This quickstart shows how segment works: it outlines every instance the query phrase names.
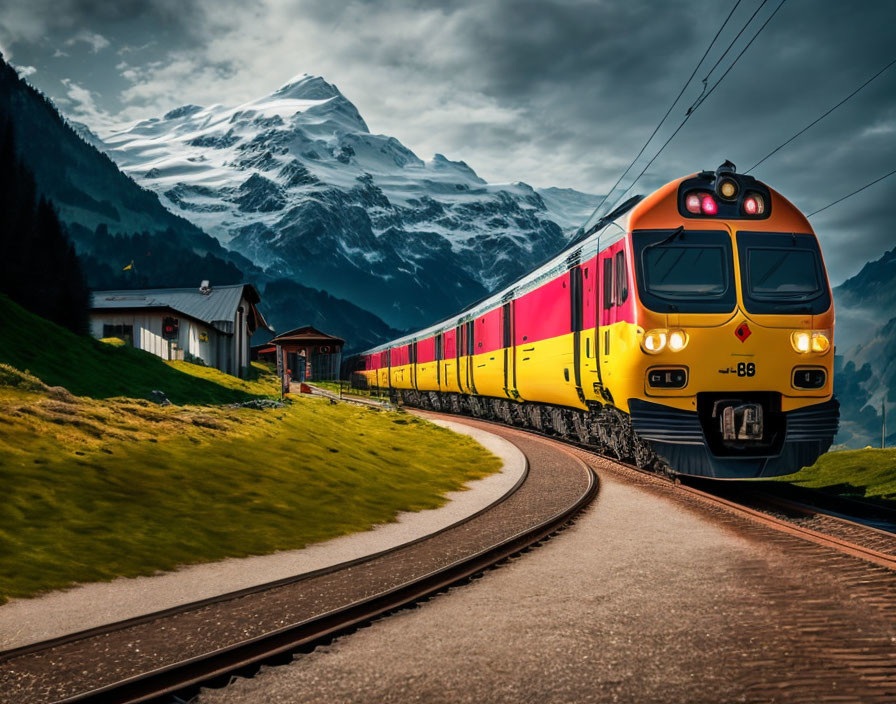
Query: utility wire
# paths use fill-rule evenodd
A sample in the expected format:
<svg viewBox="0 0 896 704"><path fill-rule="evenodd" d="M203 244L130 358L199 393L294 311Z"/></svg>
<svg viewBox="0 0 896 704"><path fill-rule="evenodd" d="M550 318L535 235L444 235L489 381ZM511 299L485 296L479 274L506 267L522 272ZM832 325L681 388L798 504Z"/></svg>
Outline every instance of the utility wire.
<svg viewBox="0 0 896 704"><path fill-rule="evenodd" d="M811 217L849 198L896 173L896 168L894 170L874 180L849 194L838 199L811 213L806 217Z"/></svg>
<svg viewBox="0 0 896 704"><path fill-rule="evenodd" d="M787 0L781 0L776 8L734 60L725 72L713 85L705 95L702 95L689 109L681 123L651 159L648 163L635 179L616 201L617 204L632 188L644 174L683 127L690 118L699 107L712 93L724 79L739 60L755 40L781 8Z"/></svg>
<svg viewBox="0 0 896 704"><path fill-rule="evenodd" d="M615 190L644 152L649 144L667 119L674 107L679 101L696 74L700 66L706 58L720 35L742 0L737 1L722 24L710 43L705 52L694 68L693 72L682 87L681 90L638 153L617 181L600 202L586 221L586 224L601 207Z"/></svg>
<svg viewBox="0 0 896 704"><path fill-rule="evenodd" d="M724 79L755 40L761 33L781 8L786 0L782 0L759 29L741 51L725 72L713 85L706 94L701 96L689 109L688 113L690 114L698 108L712 93L715 89ZM754 13L750 20L751 22L756 13Z"/></svg>
<svg viewBox="0 0 896 704"><path fill-rule="evenodd" d="M845 98L828 110L819 117L778 146L743 173L748 173L754 169L787 145L793 141L823 119L852 98L868 85L894 65L896 63L896 59L894 59L851 93Z"/></svg>
<svg viewBox="0 0 896 704"><path fill-rule="evenodd" d="M688 112L694 111L695 107L702 99L707 90L707 86L709 78L725 57L762 8L767 2L767 0L762 0L753 13L737 34L731 41L728 46L712 67L707 73L701 82L703 86L701 93L692 105Z"/></svg>

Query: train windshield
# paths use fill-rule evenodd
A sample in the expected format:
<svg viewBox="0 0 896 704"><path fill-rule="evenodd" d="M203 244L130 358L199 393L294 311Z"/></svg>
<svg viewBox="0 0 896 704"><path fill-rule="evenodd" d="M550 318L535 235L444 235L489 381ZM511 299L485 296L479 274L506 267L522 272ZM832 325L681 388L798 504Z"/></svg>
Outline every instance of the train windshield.
<svg viewBox="0 0 896 704"><path fill-rule="evenodd" d="M727 233L714 231L686 231L681 228L671 231L636 231L633 235L639 294L643 304L657 312L699 313L730 312L735 307L736 297L733 282L733 264L730 238Z"/></svg>
<svg viewBox="0 0 896 704"><path fill-rule="evenodd" d="M739 232L737 238L744 302L748 312L757 313L807 313L820 314L830 307L830 295L817 241L814 235L787 233Z"/></svg>

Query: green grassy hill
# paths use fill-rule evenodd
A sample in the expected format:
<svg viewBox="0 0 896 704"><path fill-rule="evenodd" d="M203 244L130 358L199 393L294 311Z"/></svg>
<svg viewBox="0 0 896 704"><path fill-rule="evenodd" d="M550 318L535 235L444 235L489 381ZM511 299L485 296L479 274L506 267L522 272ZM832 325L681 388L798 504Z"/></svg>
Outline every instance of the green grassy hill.
<svg viewBox="0 0 896 704"><path fill-rule="evenodd" d="M777 481L789 482L798 486L815 489L831 493L862 498L896 501L896 448L869 448L859 450L846 450L830 452L822 455L813 466L801 469L798 473L776 478Z"/></svg>
<svg viewBox="0 0 896 704"><path fill-rule="evenodd" d="M148 353L79 336L34 315L0 295L0 484L4 492L0 513L0 605L10 597L25 597L83 582L150 574L182 565L295 548L396 520L397 513L438 507L445 502L444 494L500 468L500 461L474 441L407 414L331 402L323 398L294 397L281 407L260 410L224 404L277 392L279 380L266 369L254 380L241 380L214 369L181 362L167 363ZM163 390L176 405L160 406L145 399L153 389Z"/></svg>
<svg viewBox="0 0 896 704"><path fill-rule="evenodd" d="M0 362L28 371L50 386L63 386L75 395L95 398L126 397L147 399L153 390L162 390L174 404L217 404L243 401L255 396L242 388L229 388L227 375L215 373L221 383L185 372L189 364L175 368L154 355L126 346L115 346L73 333L53 323L32 314L0 294ZM204 368L196 367L197 374Z"/></svg>

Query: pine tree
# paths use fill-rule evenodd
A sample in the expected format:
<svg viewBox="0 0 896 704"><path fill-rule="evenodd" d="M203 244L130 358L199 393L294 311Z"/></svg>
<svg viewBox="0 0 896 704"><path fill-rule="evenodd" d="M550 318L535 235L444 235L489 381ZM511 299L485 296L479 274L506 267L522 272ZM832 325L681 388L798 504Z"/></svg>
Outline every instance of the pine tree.
<svg viewBox="0 0 896 704"><path fill-rule="evenodd" d="M79 333L86 333L88 328L89 293L77 255L67 236L51 201L43 197L38 198L33 175L21 160L17 158L11 122L0 126L3 137L0 146L0 291L33 312Z"/></svg>

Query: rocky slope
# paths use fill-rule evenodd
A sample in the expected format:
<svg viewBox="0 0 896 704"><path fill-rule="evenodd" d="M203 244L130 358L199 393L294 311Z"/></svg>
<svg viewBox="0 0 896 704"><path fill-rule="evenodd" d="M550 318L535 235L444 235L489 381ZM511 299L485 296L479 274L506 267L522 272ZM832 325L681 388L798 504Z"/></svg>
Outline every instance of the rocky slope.
<svg viewBox="0 0 896 704"><path fill-rule="evenodd" d="M837 318L836 342L839 362L835 380L835 391L841 401L841 431L836 441L853 447L878 446L881 438L882 404L886 404L889 430L888 445L896 444L896 249L892 249L877 260L866 264L860 272L834 289Z"/></svg>
<svg viewBox="0 0 896 704"><path fill-rule="evenodd" d="M526 271L561 248L598 202L596 197L566 189L537 190L523 183L488 184L466 164L438 155L425 162L393 137L372 134L356 108L335 86L316 76L300 75L265 97L235 107L186 105L161 116L92 139L130 175L160 196L163 204L277 277L288 278L348 299L372 311L397 328L422 325L449 314Z"/></svg>

